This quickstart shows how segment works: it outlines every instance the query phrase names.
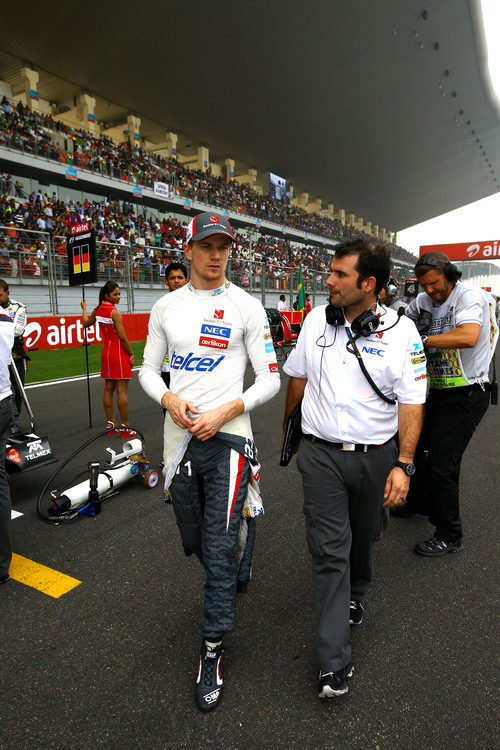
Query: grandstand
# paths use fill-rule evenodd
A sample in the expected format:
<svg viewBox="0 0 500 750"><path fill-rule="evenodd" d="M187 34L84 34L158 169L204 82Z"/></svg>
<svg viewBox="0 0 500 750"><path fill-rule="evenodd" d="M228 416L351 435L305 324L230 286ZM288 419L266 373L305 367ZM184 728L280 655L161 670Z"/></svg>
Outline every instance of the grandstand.
<svg viewBox="0 0 500 750"><path fill-rule="evenodd" d="M49 296L28 290L30 309L33 313L52 314L72 311L59 302L58 285L68 277L64 261L65 236L71 224L89 220L97 231L99 279L113 278L127 284L128 311L150 309L151 299L133 292L133 288L150 287L161 293L165 265L181 256L186 224L194 211L214 208L226 212L239 230L229 272L233 280L255 293L260 293L265 304L271 304L265 293L287 290L291 299L297 288L297 267L302 267L306 288L316 303L316 294L324 297L324 278L329 266L328 258L336 242L364 234L363 228L345 224L339 217L330 218L294 205L288 205L235 180L212 176L210 168L205 171L189 168L173 156L167 158L122 141L76 128L49 114L43 114L4 94L0 103L0 164L6 171L0 175L0 251L3 275L25 285L47 282L52 288ZM414 262L414 257L402 248L391 244L396 278L402 283ZM77 169L82 184L88 184L90 189L76 190L63 182ZM67 165L63 181L57 173L47 174L47 168L55 163ZM111 189L105 195L101 185L91 181L103 176ZM70 308L75 303L74 294L66 294ZM163 200L157 197L158 182L162 185Z"/></svg>

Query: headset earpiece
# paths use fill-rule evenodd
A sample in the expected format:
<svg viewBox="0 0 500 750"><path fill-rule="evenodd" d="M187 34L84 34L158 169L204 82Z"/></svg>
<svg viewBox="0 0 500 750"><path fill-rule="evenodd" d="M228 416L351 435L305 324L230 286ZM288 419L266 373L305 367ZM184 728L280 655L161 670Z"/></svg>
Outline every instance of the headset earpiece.
<svg viewBox="0 0 500 750"><path fill-rule="evenodd" d="M373 333L379 326L380 322L379 318L371 309L367 309L353 320L351 325L351 329L357 339L360 336L366 337Z"/></svg>
<svg viewBox="0 0 500 750"><path fill-rule="evenodd" d="M458 268L454 263L448 262L444 268L444 274L446 279L451 282L455 282L459 280L462 276L462 272L460 268Z"/></svg>
<svg viewBox="0 0 500 750"><path fill-rule="evenodd" d="M336 327L345 323L345 318L344 313L342 308L336 307L330 303L326 307L325 312L327 324L332 325Z"/></svg>

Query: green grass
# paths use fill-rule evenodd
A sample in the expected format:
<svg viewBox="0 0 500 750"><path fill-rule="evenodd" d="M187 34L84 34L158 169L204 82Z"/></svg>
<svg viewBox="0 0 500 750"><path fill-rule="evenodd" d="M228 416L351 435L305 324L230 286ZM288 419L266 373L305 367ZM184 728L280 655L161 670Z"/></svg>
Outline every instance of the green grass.
<svg viewBox="0 0 500 750"><path fill-rule="evenodd" d="M28 364L26 383L31 383L76 376L86 374L85 346L54 349L28 352L31 360ZM99 373L102 345L88 345L89 373ZM141 363L145 341L130 342L137 366Z"/></svg>

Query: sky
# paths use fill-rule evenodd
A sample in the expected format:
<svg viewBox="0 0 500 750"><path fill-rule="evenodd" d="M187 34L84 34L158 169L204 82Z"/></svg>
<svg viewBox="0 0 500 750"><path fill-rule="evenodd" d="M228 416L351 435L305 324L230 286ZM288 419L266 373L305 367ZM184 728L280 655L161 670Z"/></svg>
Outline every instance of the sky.
<svg viewBox="0 0 500 750"><path fill-rule="evenodd" d="M500 192L489 197L421 223L397 233L397 244L418 255L420 245L447 244L465 242L500 240ZM478 277L470 279L471 283L490 287L493 294L500 296L500 275L493 275L486 277ZM500 268L500 262L496 260L493 264Z"/></svg>
<svg viewBox="0 0 500 750"><path fill-rule="evenodd" d="M493 195L465 206L398 232L397 237L397 244L419 255L419 246L424 245L492 240L500 240L500 192Z"/></svg>

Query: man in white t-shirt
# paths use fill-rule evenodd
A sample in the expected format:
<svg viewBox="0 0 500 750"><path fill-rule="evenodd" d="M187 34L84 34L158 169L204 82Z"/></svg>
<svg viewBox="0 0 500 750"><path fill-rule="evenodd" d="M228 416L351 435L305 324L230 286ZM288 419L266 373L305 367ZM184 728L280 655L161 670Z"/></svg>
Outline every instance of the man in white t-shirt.
<svg viewBox="0 0 500 750"><path fill-rule="evenodd" d="M227 218L208 211L196 216L188 225L184 250L190 264L190 282L156 301L151 312L143 365L139 375L141 387L167 410L164 427L164 458L165 490L169 492L186 554L196 553L206 572L204 608L199 630L202 639L195 694L197 706L203 711L210 711L218 705L222 694L222 672L223 636L234 629L236 586L248 583L249 574L242 580L238 566L238 552L243 550L240 565L248 559L248 536L254 532L254 518L263 511L256 490L259 470L248 412L276 395L279 388L278 368L266 313L260 302L224 278L234 233ZM161 365L168 351L170 362L170 386L168 390L160 375ZM243 381L248 360L252 364L256 381L244 391Z"/></svg>
<svg viewBox="0 0 500 750"><path fill-rule="evenodd" d="M178 289L179 289L187 283L187 270L185 265L179 262L173 262L168 265L165 270L165 281L170 293ZM161 376L168 389L170 383L170 369L168 351L161 368ZM164 415L166 412L165 406L163 407Z"/></svg>
<svg viewBox="0 0 500 750"><path fill-rule="evenodd" d="M460 282L461 271L442 252L432 251L421 256L414 269L423 291L408 306L407 315L417 322L427 354L427 368L429 391L426 403L424 425L415 458L417 472L411 483L406 505L393 511L393 515L405 516L414 513L425 513L436 530L432 538L416 544L415 553L429 557L438 557L462 550L462 527L459 508L459 476L462 457L473 434L487 410L490 398L489 369L498 336L498 327L495 320L494 303L492 296L480 289Z"/></svg>
<svg viewBox="0 0 500 750"><path fill-rule="evenodd" d="M297 458L297 466L302 475L307 542L311 554L315 601L318 618L316 654L320 669L318 697L329 698L347 692L347 679L353 672L348 624L360 625L363 615L362 599L371 582L371 545L378 536L385 508L401 503L407 495L414 452L420 432L425 391L425 358L421 341L414 323L377 304L377 296L390 273L390 254L386 247L366 238L360 238L336 246L327 283L331 304L314 308L305 319L297 344L283 368L290 375L285 418L301 400L303 442ZM399 428L399 448L394 438Z"/></svg>
<svg viewBox="0 0 500 750"><path fill-rule="evenodd" d="M280 312L289 309L287 304L285 295L280 295L279 300L277 304L277 310Z"/></svg>

